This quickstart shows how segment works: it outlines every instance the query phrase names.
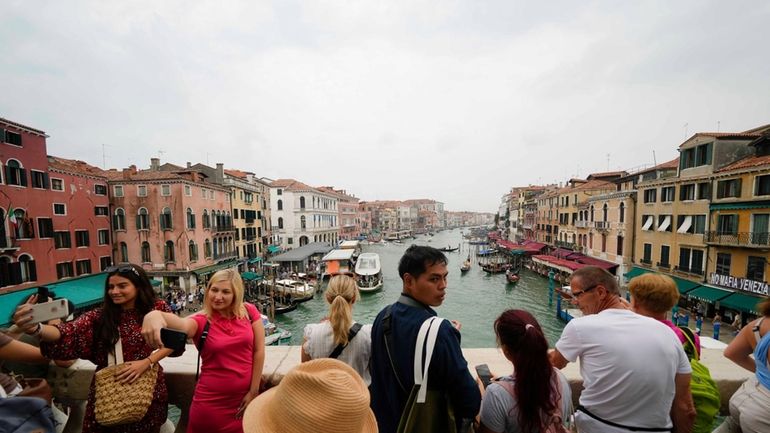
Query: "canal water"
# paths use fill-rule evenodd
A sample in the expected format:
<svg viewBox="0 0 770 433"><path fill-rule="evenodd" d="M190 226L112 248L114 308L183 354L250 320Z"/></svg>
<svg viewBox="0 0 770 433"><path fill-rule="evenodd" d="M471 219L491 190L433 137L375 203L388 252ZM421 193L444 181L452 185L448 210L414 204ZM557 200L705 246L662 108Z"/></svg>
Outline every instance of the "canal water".
<svg viewBox="0 0 770 433"><path fill-rule="evenodd" d="M363 245L363 252L379 253L383 271L384 285L382 290L372 294L363 294L354 307L354 320L365 324L372 323L379 311L387 305L396 301L403 288L397 270L399 259L410 244L426 245L438 248L461 246L458 251L445 253L448 259L448 283L446 300L436 310L440 317L461 321L462 348L488 348L497 346L492 325L502 311L512 308L528 310L537 319L543 328L550 346L554 345L565 325L555 317L554 307L549 307L548 280L525 269L520 273L521 279L517 285L507 284L504 274L488 274L482 270L475 254L476 248L463 240L460 229L438 232L434 236L420 235L415 239L407 239L402 245L390 242L386 245ZM307 324L321 321L328 314L328 306L320 293L315 299L301 304L292 312L277 316L277 325L292 332L291 345L302 344L303 327ZM470 253L473 269L461 275L460 267Z"/></svg>

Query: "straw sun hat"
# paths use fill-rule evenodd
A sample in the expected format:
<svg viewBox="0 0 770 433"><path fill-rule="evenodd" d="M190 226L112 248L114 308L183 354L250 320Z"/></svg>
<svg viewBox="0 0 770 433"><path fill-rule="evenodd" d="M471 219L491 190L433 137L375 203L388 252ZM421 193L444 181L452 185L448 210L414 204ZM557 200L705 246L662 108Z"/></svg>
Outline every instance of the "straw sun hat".
<svg viewBox="0 0 770 433"><path fill-rule="evenodd" d="M303 363L289 371L279 385L260 395L250 403L245 412L243 420L244 433L377 433L378 429L374 415L370 408L370 399L368 389L361 377L351 367L335 359L323 358Z"/></svg>

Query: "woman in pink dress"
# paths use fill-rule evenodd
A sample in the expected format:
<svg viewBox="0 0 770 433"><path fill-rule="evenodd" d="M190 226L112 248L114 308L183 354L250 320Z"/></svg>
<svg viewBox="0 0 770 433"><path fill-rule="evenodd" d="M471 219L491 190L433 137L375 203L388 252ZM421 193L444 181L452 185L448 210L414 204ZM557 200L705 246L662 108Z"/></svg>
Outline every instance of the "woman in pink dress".
<svg viewBox="0 0 770 433"><path fill-rule="evenodd" d="M265 354L264 341L265 334L258 310L252 305L243 302L244 292L243 280L235 269L227 269L215 273L206 288L202 312L183 319L170 313L154 312L145 316L142 333L148 344L154 347L161 347L160 329L165 327L184 331L200 348L201 337L208 322L208 332L201 354L202 366L189 414L187 433L219 432L224 433L242 433L242 415L245 408L258 394Z"/></svg>

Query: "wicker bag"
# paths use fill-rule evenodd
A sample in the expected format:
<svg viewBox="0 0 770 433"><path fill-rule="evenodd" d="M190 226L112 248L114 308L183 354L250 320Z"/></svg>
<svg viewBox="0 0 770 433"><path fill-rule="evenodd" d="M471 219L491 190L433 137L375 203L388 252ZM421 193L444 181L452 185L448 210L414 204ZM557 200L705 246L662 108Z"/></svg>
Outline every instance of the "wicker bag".
<svg viewBox="0 0 770 433"><path fill-rule="evenodd" d="M122 384L116 377L123 363L122 345L119 339L115 347L115 358L110 354L108 358L108 366L95 374L95 416L98 423L103 426L111 426L138 422L144 417L152 401L157 378L157 371L154 365L132 383ZM111 366L109 361L113 361Z"/></svg>

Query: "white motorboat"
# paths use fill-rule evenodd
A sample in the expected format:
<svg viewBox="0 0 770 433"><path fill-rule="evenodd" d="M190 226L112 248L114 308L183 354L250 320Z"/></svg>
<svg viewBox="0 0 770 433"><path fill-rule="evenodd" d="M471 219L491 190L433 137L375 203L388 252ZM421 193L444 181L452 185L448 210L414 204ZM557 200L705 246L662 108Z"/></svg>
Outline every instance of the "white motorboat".
<svg viewBox="0 0 770 433"><path fill-rule="evenodd" d="M355 268L356 280L359 291L364 292L374 292L382 289L383 283L383 279L379 255L375 253L362 253L358 258Z"/></svg>
<svg viewBox="0 0 770 433"><path fill-rule="evenodd" d="M291 332L282 328L279 328L264 315L262 315L262 320L265 331L265 346L274 345L279 345L282 343L289 343L292 336Z"/></svg>
<svg viewBox="0 0 770 433"><path fill-rule="evenodd" d="M305 281L288 279L284 279L275 281L275 288L276 292L285 296L290 295L292 303L299 303L307 301L313 298L315 292L315 288L311 286Z"/></svg>

